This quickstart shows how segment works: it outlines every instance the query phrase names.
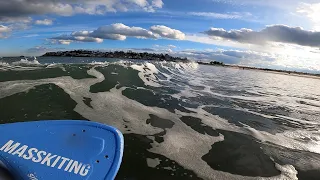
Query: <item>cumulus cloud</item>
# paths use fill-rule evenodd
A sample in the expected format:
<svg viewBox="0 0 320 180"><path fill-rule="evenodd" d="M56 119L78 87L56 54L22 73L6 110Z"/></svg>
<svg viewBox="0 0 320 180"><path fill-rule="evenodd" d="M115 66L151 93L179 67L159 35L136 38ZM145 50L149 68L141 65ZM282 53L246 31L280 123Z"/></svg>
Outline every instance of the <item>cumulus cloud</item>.
<svg viewBox="0 0 320 180"><path fill-rule="evenodd" d="M51 25L53 24L53 21L50 19L44 19L42 20L36 20L35 23L37 25L48 25L46 26Z"/></svg>
<svg viewBox="0 0 320 180"><path fill-rule="evenodd" d="M73 41L84 42L99 42L97 43L103 42L103 39L116 40L124 40L128 37L151 39L165 38L174 39L182 39L185 35L180 31L164 26L152 26L149 30L139 27L130 27L120 23L115 23L117 24L113 24L99 27L99 28L93 31L76 31L68 35L63 35L56 37L50 39L57 40L67 40L73 42ZM155 27L165 27L163 28L153 29Z"/></svg>
<svg viewBox="0 0 320 180"><path fill-rule="evenodd" d="M149 4L147 0L128 0L128 2L131 2L136 4L141 7L145 7Z"/></svg>
<svg viewBox="0 0 320 180"><path fill-rule="evenodd" d="M102 43L103 41L103 39L99 38L90 37L84 36L76 36L73 38L77 41L87 42L91 42Z"/></svg>
<svg viewBox="0 0 320 180"><path fill-rule="evenodd" d="M11 28L8 27L3 25L0 25L0 39L5 38L6 38L11 31Z"/></svg>
<svg viewBox="0 0 320 180"><path fill-rule="evenodd" d="M162 37L164 38L173 39L181 40L185 39L185 34L178 30L170 28L166 26L160 25L155 25L157 26L152 26L150 29L153 33L158 34Z"/></svg>
<svg viewBox="0 0 320 180"><path fill-rule="evenodd" d="M120 23L116 23L116 24L109 25L100 27L96 30L91 33L91 36L96 37L98 37L106 39L113 39L108 35L122 35L118 37L114 36L110 36L113 37L120 38L115 40L124 40L126 36L132 37L136 37L147 38L156 39L157 37L157 35L156 35L150 31L142 28L140 27L130 27Z"/></svg>
<svg viewBox="0 0 320 180"><path fill-rule="evenodd" d="M239 42L243 43L256 44L262 45L271 42L279 42L286 43L295 44L303 46L318 47L320 46L320 32L312 31L305 30L300 27L291 27L283 25L271 25L260 31L254 31L250 29L245 29L245 28L238 30L233 30L227 31L221 28L212 28L203 33L207 35L213 37L217 37L225 39Z"/></svg>
<svg viewBox="0 0 320 180"><path fill-rule="evenodd" d="M125 40L126 38L126 36L119 34L107 33L107 30L104 34L103 32L102 29L98 28L98 30L92 31L76 31L71 34L71 37L75 37L79 36L86 37L94 37L102 39L119 40Z"/></svg>
<svg viewBox="0 0 320 180"><path fill-rule="evenodd" d="M146 11L150 11L152 12L162 7L163 3L161 0L10 0L6 1L2 0L0 2L0 22L10 20L37 15L54 14L64 16L68 16L81 13L84 14L104 14L108 12L126 11L131 10L136 10L140 9Z"/></svg>

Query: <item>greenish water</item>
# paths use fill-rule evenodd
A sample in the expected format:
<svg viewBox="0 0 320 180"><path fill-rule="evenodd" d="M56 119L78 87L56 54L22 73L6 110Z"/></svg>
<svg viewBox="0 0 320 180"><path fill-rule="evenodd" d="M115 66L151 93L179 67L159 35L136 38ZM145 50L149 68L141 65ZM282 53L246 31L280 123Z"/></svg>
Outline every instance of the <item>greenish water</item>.
<svg viewBox="0 0 320 180"><path fill-rule="evenodd" d="M320 134L319 130L320 120L320 79L315 79L253 71L198 65L194 63L185 63L130 61L91 58L71 58L47 57L32 61L21 61L13 58L3 59L0 63L0 123L7 123L38 120L83 119L107 124L118 128L124 133L125 141L124 159L116 179L280 179L320 179Z"/></svg>

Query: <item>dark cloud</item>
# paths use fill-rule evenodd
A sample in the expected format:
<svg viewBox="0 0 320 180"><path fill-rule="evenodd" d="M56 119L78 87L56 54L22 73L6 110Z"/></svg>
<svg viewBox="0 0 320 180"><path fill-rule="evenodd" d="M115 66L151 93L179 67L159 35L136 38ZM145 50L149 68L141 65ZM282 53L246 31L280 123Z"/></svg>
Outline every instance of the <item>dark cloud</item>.
<svg viewBox="0 0 320 180"><path fill-rule="evenodd" d="M22 17L27 17L35 15L55 14L63 16L69 16L75 14L104 14L108 12L127 11L140 9L144 11L148 11L152 12L159 8L162 8L163 1L161 0L105 0L0 0L0 22L11 21L15 19L19 19Z"/></svg>
<svg viewBox="0 0 320 180"><path fill-rule="evenodd" d="M255 31L248 29L233 30L227 31L223 29L219 28L212 28L204 33L210 36L218 37L226 39L243 43L258 44L262 45L268 42L278 42L294 44L303 46L320 47L320 32L303 30L302 28L298 27L291 27L283 25L271 25L273 26L268 26L264 29L260 31Z"/></svg>
<svg viewBox="0 0 320 180"><path fill-rule="evenodd" d="M1 0L0 3L0 21L5 21L6 19L10 19L23 17L27 17L33 15L37 15L48 14L53 13L63 15L71 15L73 11L73 9L71 5L66 3L62 3L61 1L49 0L11 0L7 1L5 0Z"/></svg>

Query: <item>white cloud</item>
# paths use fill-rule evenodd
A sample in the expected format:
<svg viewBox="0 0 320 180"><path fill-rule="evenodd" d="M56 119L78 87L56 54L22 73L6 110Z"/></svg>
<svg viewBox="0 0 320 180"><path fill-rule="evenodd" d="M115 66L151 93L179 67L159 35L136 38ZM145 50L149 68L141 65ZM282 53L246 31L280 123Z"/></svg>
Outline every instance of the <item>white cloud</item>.
<svg viewBox="0 0 320 180"><path fill-rule="evenodd" d="M125 25L121 23L117 23L115 24L109 25L100 27L96 30L91 33L91 36L96 37L107 39L114 39L109 36L119 38L115 40L122 40L126 39L123 37L138 37L155 39L159 37L150 31L139 27L130 27ZM116 36L119 35L121 36Z"/></svg>
<svg viewBox="0 0 320 180"><path fill-rule="evenodd" d="M182 40L185 39L185 34L178 30L170 28L166 26L160 25L155 25L157 26L152 26L150 29L153 33L158 34L162 37L172 39Z"/></svg>
<svg viewBox="0 0 320 180"><path fill-rule="evenodd" d="M195 42L199 43L208 44L214 45L227 47L240 48L244 49L251 48L252 48L252 45L248 44L245 44L234 41L226 40L222 38L216 37L212 37L201 34L188 34L185 36L185 40L188 41Z"/></svg>
<svg viewBox="0 0 320 180"><path fill-rule="evenodd" d="M58 40L58 43L64 45L71 45L69 44L73 41L71 40Z"/></svg>
<svg viewBox="0 0 320 180"><path fill-rule="evenodd" d="M153 6L158 8L162 8L164 4L162 0L153 0L152 3Z"/></svg>
<svg viewBox="0 0 320 180"><path fill-rule="evenodd" d="M213 49L200 50L190 49L186 49L186 50L174 52L177 55L184 57L188 57L188 59L191 59L197 61L218 61L223 62L227 64L238 64L247 65L251 64L248 62L253 62L257 63L254 65L263 64L269 64L276 61L276 57L273 55L269 53L258 52L254 51L246 50L235 50Z"/></svg>
<svg viewBox="0 0 320 180"><path fill-rule="evenodd" d="M151 47L154 47L152 48L155 52L156 51L159 53L167 53L171 54L174 53L177 47L178 46L172 45L161 45L155 44Z"/></svg>
<svg viewBox="0 0 320 180"><path fill-rule="evenodd" d="M105 10L107 11L97 8L99 7L94 4L87 4L89 5L81 6L75 6L73 10L73 14L81 14L98 15L102 15L106 13L107 12L111 11L116 12L116 10Z"/></svg>
<svg viewBox="0 0 320 180"><path fill-rule="evenodd" d="M302 2L301 0L261 0L240 0L242 1L236 0L211 0L214 2L225 3L233 5L248 6L255 6L266 7L270 7L282 9L291 9L295 7L297 7L298 4ZM318 2L318 0L302 0L306 3L314 3Z"/></svg>
<svg viewBox="0 0 320 180"><path fill-rule="evenodd" d="M171 49L167 49L166 52L171 53L175 52Z"/></svg>
<svg viewBox="0 0 320 180"><path fill-rule="evenodd" d="M12 30L8 27L3 25L0 25L0 33L4 33L9 32Z"/></svg>
<svg viewBox="0 0 320 180"><path fill-rule="evenodd" d="M145 7L149 5L148 1L146 0L128 0L126 1L131 2L141 7Z"/></svg>
<svg viewBox="0 0 320 180"><path fill-rule="evenodd" d="M8 27L3 25L0 25L0 39L5 38L7 38L9 33L11 32L11 28Z"/></svg>
<svg viewBox="0 0 320 180"><path fill-rule="evenodd" d="M246 11L252 12L253 16L249 18L244 18L250 21L259 22L262 24L284 24L292 26L299 26L303 27L307 29L320 30L320 23L316 23L308 17L309 15L317 18L320 17L315 14L319 12L317 5L320 1L318 0L212 0L213 2L218 3L226 3L227 7L234 6L236 7L231 7L231 9L246 9Z"/></svg>
<svg viewBox="0 0 320 180"><path fill-rule="evenodd" d="M128 37L140 38L151 39L157 39L161 38L176 39L180 40L184 38L185 34L180 31L164 26L152 26L149 30L139 27L130 27L120 23L115 23L117 24L113 24L99 27L99 28L93 31L76 31L68 35L64 35L56 37L50 38L56 40L68 40L82 42L96 42L101 43L103 39L118 40L124 40Z"/></svg>
<svg viewBox="0 0 320 180"><path fill-rule="evenodd" d="M38 37L40 35L38 34L29 34L21 36L23 38L27 38Z"/></svg>
<svg viewBox="0 0 320 180"><path fill-rule="evenodd" d="M73 36L87 36L93 32L94 31L76 31L71 34Z"/></svg>
<svg viewBox="0 0 320 180"><path fill-rule="evenodd" d="M197 16L213 18L218 19L242 19L251 17L252 15L251 13L247 12L242 13L238 12L224 13L226 14L211 12L189 12L188 14L193 16Z"/></svg>
<svg viewBox="0 0 320 180"><path fill-rule="evenodd" d="M103 39L99 38L92 37L86 36L82 35L84 36L79 36L79 32L76 32L77 36L71 35L73 34L69 35L62 35L57 37L51 38L53 43L57 43L61 44L68 45L72 42L76 41L79 42L91 42L102 43L103 41Z"/></svg>
<svg viewBox="0 0 320 180"><path fill-rule="evenodd" d="M251 52L248 55L242 56L237 52L232 52L234 56L230 57L230 52L226 50L224 53L220 53L215 52L213 57L212 51L204 51L190 50L183 53L191 59L202 60L216 60L223 61L226 63L232 63L246 65L251 66L264 67L286 69L297 70L320 71L320 52L319 47L302 46L295 44L291 44L279 42L270 42L266 44L262 45L252 44L246 44L221 38L212 37L208 37L201 35L187 35L185 40L200 43L211 44L216 46L225 47L239 49L244 49L240 51ZM197 54L191 51L202 52ZM234 51L238 51L240 50L232 50Z"/></svg>
<svg viewBox="0 0 320 180"><path fill-rule="evenodd" d="M119 34L103 34L96 36L103 39L118 40L122 41L126 40L127 36L126 36Z"/></svg>
<svg viewBox="0 0 320 180"><path fill-rule="evenodd" d="M53 21L50 19L45 19L41 20L37 20L36 19L35 24L40 25L48 25L46 26L51 25L53 24Z"/></svg>
<svg viewBox="0 0 320 180"><path fill-rule="evenodd" d="M84 36L77 36L73 38L77 41L87 42L91 42L102 43L103 41L103 39L99 38L90 37Z"/></svg>
<svg viewBox="0 0 320 180"><path fill-rule="evenodd" d="M311 22L314 30L319 30L320 32L320 3L316 3L312 4L308 3L301 3L299 7L297 9L297 13L301 14L307 17Z"/></svg>

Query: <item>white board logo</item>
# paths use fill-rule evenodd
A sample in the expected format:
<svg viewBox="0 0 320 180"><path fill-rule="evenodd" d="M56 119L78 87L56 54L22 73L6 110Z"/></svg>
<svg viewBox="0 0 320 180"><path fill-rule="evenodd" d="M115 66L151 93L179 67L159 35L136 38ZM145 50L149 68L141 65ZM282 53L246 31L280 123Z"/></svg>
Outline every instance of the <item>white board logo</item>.
<svg viewBox="0 0 320 180"><path fill-rule="evenodd" d="M17 156L26 160L29 160L35 163L39 163L46 166L60 170L63 170L67 172L82 176L87 176L90 170L90 165L81 163L78 161L72 159L57 155L52 154L42 150L38 150L37 148L30 147L26 145L22 145L22 144L18 142L14 142L13 140L9 140L8 142L1 147L0 151L2 151L12 155Z"/></svg>
<svg viewBox="0 0 320 180"><path fill-rule="evenodd" d="M28 174L28 176L30 179L31 180L38 180L38 178L33 174Z"/></svg>

